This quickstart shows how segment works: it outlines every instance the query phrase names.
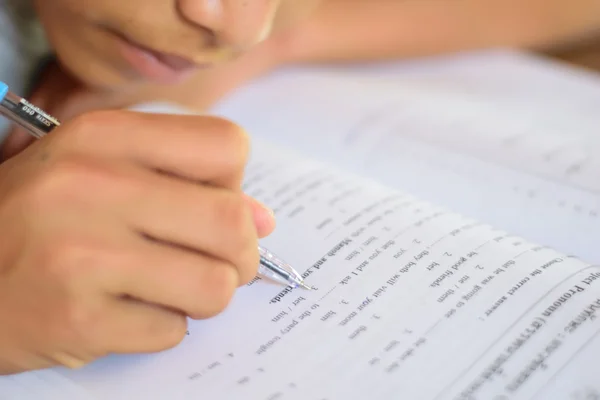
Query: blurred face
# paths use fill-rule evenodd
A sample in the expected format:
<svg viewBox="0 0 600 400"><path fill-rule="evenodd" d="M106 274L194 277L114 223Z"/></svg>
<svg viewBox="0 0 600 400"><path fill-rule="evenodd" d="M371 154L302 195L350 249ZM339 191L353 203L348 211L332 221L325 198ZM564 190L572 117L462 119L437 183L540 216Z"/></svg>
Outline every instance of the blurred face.
<svg viewBox="0 0 600 400"><path fill-rule="evenodd" d="M113 89L130 85L147 83L170 84L179 83L199 70L233 58L266 38L280 14L299 15L313 7L320 0L35 0L35 7L55 51L65 67L81 80L90 85Z"/></svg>

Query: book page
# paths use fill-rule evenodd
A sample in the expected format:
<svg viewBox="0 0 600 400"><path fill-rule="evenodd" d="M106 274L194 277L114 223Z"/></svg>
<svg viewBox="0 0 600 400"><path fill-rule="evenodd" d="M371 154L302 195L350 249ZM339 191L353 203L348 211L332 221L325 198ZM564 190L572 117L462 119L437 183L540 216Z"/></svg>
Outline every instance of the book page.
<svg viewBox="0 0 600 400"><path fill-rule="evenodd" d="M566 256L412 196L337 170L329 165L306 160L256 140L244 190L273 208L278 216L278 229L262 243L298 269L315 291L285 288L257 278L241 289L225 312L213 319L189 323L189 334L179 347L154 355L109 357L76 371L55 369L21 377L27 388L44 394L40 398L80 399L56 385L42 385L47 376L59 376L95 399L251 399L255 400L412 399L528 399L550 382L559 382L564 393L600 388L591 378L571 371L598 370L598 358L576 358L592 345L600 326L595 316L599 307L600 269L576 258ZM0 377L0 390L11 383Z"/></svg>
<svg viewBox="0 0 600 400"><path fill-rule="evenodd" d="M253 135L296 149L309 156L326 161L436 202L536 241L600 263L600 247L595 243L600 234L600 114L596 111L600 100L600 79L584 73L510 53L491 52L434 62L394 63L362 68L323 68L282 70L246 86L216 107L215 112L239 122Z"/></svg>

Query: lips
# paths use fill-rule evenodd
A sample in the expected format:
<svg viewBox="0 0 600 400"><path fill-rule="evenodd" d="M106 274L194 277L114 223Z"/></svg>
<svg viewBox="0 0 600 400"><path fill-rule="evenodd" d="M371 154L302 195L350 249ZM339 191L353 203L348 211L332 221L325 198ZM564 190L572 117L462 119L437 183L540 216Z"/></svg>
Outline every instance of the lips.
<svg viewBox="0 0 600 400"><path fill-rule="evenodd" d="M117 34L120 45L120 49L123 57L128 63L137 73L146 78L157 83L168 84L178 83L188 77L197 70L203 66L199 65L188 59L175 55L156 51Z"/></svg>
<svg viewBox="0 0 600 400"><path fill-rule="evenodd" d="M158 60L172 69L176 71L184 71L196 68L196 64L184 58L178 56L161 53L146 50L151 54Z"/></svg>

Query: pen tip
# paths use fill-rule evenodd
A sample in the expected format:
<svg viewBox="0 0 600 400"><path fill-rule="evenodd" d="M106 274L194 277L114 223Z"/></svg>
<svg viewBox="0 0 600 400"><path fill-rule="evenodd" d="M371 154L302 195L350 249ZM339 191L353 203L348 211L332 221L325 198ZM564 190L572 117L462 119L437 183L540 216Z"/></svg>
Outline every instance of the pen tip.
<svg viewBox="0 0 600 400"><path fill-rule="evenodd" d="M313 288L307 285L302 281L301 281L297 284L301 287L307 290L313 290Z"/></svg>

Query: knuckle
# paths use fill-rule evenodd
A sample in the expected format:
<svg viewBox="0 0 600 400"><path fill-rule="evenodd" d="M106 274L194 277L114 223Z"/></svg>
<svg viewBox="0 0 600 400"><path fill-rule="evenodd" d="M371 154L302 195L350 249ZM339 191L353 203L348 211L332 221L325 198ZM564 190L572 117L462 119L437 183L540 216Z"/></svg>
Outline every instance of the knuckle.
<svg viewBox="0 0 600 400"><path fill-rule="evenodd" d="M231 237L231 243L236 243L240 242L240 238L244 237L252 226L251 222L252 218L251 211L248 204L242 196L238 194L227 194L218 199L217 207L218 207L216 216L218 217L218 221L224 225ZM234 251L236 251L242 246L234 245Z"/></svg>
<svg viewBox="0 0 600 400"><path fill-rule="evenodd" d="M238 286L239 277L237 271L232 267L223 263L214 268L209 275L204 290L208 290L208 298L204 308L196 313L195 317L212 317L218 315L226 309L230 302Z"/></svg>
<svg viewBox="0 0 600 400"><path fill-rule="evenodd" d="M29 201L32 202L36 209L40 207L52 207L63 204L68 200L72 200L78 189L87 186L86 183L90 175L90 168L75 157L62 157L50 165L33 179L29 183L26 187L27 196Z"/></svg>
<svg viewBox="0 0 600 400"><path fill-rule="evenodd" d="M180 344L186 336L188 327L186 318L184 316L176 315L170 323L166 324L162 337L161 348L166 350L174 347Z"/></svg>
<svg viewBox="0 0 600 400"><path fill-rule="evenodd" d="M70 291L78 282L80 275L84 274L92 264L98 263L97 257L98 255L84 239L74 236L64 237L48 241L46 245L42 247L40 258L45 268L45 273L52 282L61 284L63 289Z"/></svg>
<svg viewBox="0 0 600 400"><path fill-rule="evenodd" d="M226 144L222 147L228 150L228 159L231 163L231 167L236 170L242 170L244 167L247 161L250 149L250 139L248 134L238 125L229 121L223 120L222 136L221 136Z"/></svg>
<svg viewBox="0 0 600 400"><path fill-rule="evenodd" d="M81 203L100 198L97 194L112 193L108 188L117 185L132 192L137 186L134 180L130 179L124 174L119 172L118 168L87 160L79 156L70 155L60 157L25 185L25 194L26 202L34 211L46 211L50 209L63 208L74 203Z"/></svg>
<svg viewBox="0 0 600 400"><path fill-rule="evenodd" d="M81 171L82 169L81 163L73 157L61 157L46 168L44 171L37 175L37 179L33 180L33 184L36 189L42 193L39 194L47 195L58 191L62 191L66 189L72 189L72 185L80 183L79 181L82 177Z"/></svg>
<svg viewBox="0 0 600 400"><path fill-rule="evenodd" d="M79 145L81 142L85 142L98 128L98 124L101 123L101 118L104 112L102 111L94 111L92 112L88 112L74 116L73 118L62 125L61 128L57 129L59 143L67 145L70 147Z"/></svg>
<svg viewBox="0 0 600 400"><path fill-rule="evenodd" d="M95 110L76 115L62 126L65 128L61 130L63 136L68 138L70 143L77 144L85 141L90 140L98 134L102 134L104 139L107 133L110 133L111 129L99 130L108 123L113 124L116 119L120 118L122 114L113 110Z"/></svg>
<svg viewBox="0 0 600 400"><path fill-rule="evenodd" d="M255 276L259 264L258 243L256 230L249 205L242 195L227 195L219 203L220 210L217 215L221 224L226 228L227 240L225 250L228 253L223 257L232 264L238 270L239 276L239 283L245 284Z"/></svg>
<svg viewBox="0 0 600 400"><path fill-rule="evenodd" d="M63 341L70 343L74 347L84 348L89 356L98 357L102 356L103 352L95 341L95 334L98 330L98 325L102 319L98 312L94 312L85 302L69 296L65 301L58 313L56 320L59 325L59 335Z"/></svg>
<svg viewBox="0 0 600 400"><path fill-rule="evenodd" d="M260 261L260 256L258 250L258 244L256 241L252 241L248 240L248 244L239 254L239 260L236 266L239 272L239 285L244 285L251 281L257 274Z"/></svg>

